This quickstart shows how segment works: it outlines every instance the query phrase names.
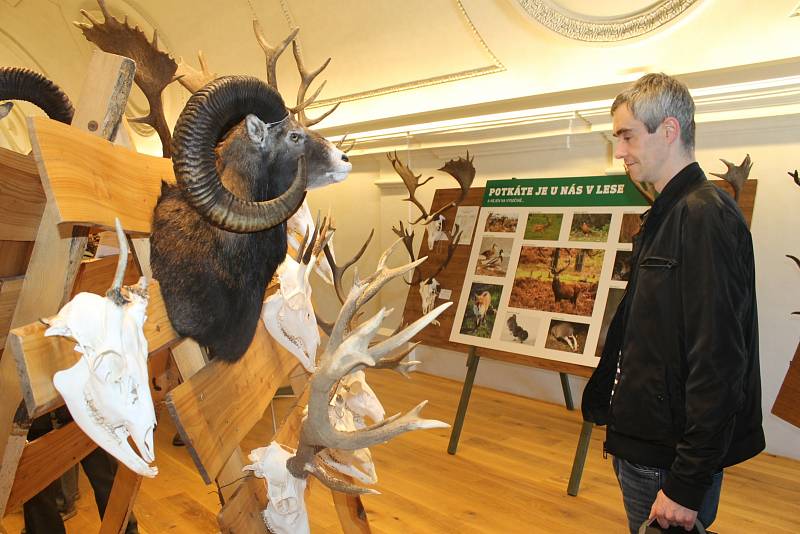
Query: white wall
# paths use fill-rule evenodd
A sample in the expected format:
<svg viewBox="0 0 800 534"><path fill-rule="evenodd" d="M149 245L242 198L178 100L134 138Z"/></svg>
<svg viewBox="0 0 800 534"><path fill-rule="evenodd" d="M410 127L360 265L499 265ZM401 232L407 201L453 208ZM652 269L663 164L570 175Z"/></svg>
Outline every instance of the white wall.
<svg viewBox="0 0 800 534"><path fill-rule="evenodd" d="M789 313L800 308L800 274L785 253L800 254L800 212L797 208L800 191L786 172L800 166L800 115L793 115L747 119L699 122L697 136L697 159L706 172L722 172L724 168L718 157L738 162L749 152L754 163L750 178L758 179L758 190L752 225L756 256L764 421L768 452L800 459L800 430L772 415L770 411L800 337L800 318ZM482 186L489 179L516 177L535 178L599 175L612 165L608 141L600 132L571 135L562 134L513 142L474 144L469 147L478 172L474 186ZM374 176L382 186L378 187L357 174L359 183L352 186L358 198L379 198L379 207L373 225L381 230L382 247L387 246L395 238L390 229L401 218L407 221L416 210L401 199L407 195L382 154L354 157L355 169L367 167L380 173ZM556 403L564 403L558 373L482 359L477 373L476 384ZM466 357L457 352L421 347L415 357L423 362L422 371L463 381ZM435 170L448 159L464 151L463 146L415 150L412 143L410 152L400 152L401 159L410 158L410 166L417 174L442 176ZM408 287L398 282L382 294L382 305L402 308ZM443 177L422 188L423 204L429 205L436 187L454 187L452 180ZM585 380L571 376L573 395L578 407ZM399 311L385 325L393 329L399 320ZM361 208L365 204L357 200L353 205ZM595 125L602 131L606 125Z"/></svg>

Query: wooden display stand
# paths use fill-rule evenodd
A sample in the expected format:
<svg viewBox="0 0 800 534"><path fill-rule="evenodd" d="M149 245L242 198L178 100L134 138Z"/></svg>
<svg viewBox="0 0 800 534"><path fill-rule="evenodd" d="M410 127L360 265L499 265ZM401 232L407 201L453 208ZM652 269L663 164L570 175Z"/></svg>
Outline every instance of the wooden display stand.
<svg viewBox="0 0 800 534"><path fill-rule="evenodd" d="M569 375L589 378L595 368L555 360L522 355L494 349L480 347L480 355L477 347L449 341L449 337L455 318L456 306L452 306L437 318L441 324L436 328L431 327L424 330L414 338L425 345L467 353L467 369L460 399L452 429L448 450L451 455L456 453L479 361L484 357L516 364L559 372L567 410L574 410L574 405L568 379ZM458 245L449 265L436 277L442 288L451 289L451 300L455 303L459 302L469 260L472 243ZM593 423L583 421L566 493L572 496L577 496L592 432ZM751 221L757 185L757 180L747 180L742 189L739 203L748 225ZM403 323L408 324L419 318L422 314L420 297L416 286L410 286L403 315ZM428 249L427 240L423 238L418 257L428 256L428 261L421 266L424 277L426 264L433 266L440 265L446 255L446 247ZM461 189L437 189L429 212L435 211L459 198ZM461 206L480 206L484 196L484 188L471 188ZM455 208L444 212L446 218L444 231L451 231L456 212ZM731 187L721 179L712 182L731 193Z"/></svg>
<svg viewBox="0 0 800 534"><path fill-rule="evenodd" d="M73 422L28 443L26 438L31 419L64 405L52 383L53 374L74 364L79 357L68 338L42 336L46 327L37 319L54 315L72 294L90 228L113 228L116 216L129 236L149 236L152 213L163 181L175 182L170 160L141 155L47 118L28 119L36 166L26 157L0 150L0 179L14 186L2 191L20 192L12 202L0 196L0 203L19 207L0 223L0 231L13 226L19 234L0 233L0 241L35 236L31 260L22 280L3 281L2 302L17 300L0 365L0 458L0 516L36 494L97 447ZM171 328L157 282L151 280L145 333L150 353L148 363L151 377L159 376L172 356L184 381L166 395L168 409L205 483L216 481L223 506L217 518L222 532L268 532L260 514L266 506L266 489L263 479L243 478L241 440L260 419L279 386L291 378L296 388L306 376L294 358L270 338L260 321L253 343L243 358L233 364L215 361L207 365L198 346L179 337ZM82 96L73 125L86 124L100 131L120 120L133 76L131 60L96 51L85 86L95 97L100 92L104 97L87 107ZM120 464L102 523L100 533L123 533L142 479ZM344 533L366 533L370 531L359 497L333 495ZM103 294L110 284L116 257L85 269L94 289ZM292 446L299 432L301 404L275 438ZM149 251L146 241L133 239L139 270L129 269L128 282L140 272L149 273ZM82 110L104 110L90 119ZM116 122L108 120L106 108L116 113Z"/></svg>
<svg viewBox="0 0 800 534"><path fill-rule="evenodd" d="M800 344L799 343L792 361L791 361L783 382L771 411L775 415L795 426L800 429Z"/></svg>

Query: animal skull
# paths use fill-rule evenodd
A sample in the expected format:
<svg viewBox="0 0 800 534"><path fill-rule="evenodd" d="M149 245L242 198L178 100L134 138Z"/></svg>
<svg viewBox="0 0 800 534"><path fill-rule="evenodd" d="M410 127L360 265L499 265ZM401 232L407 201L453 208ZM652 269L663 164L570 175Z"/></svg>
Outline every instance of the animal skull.
<svg viewBox="0 0 800 534"><path fill-rule="evenodd" d="M438 297L441 285L435 278L430 278L432 279L422 281L419 285L419 291L422 303L422 311L423 315L428 313L434 309L436 298ZM440 324L438 320L434 320L431 324L438 326Z"/></svg>
<svg viewBox="0 0 800 534"><path fill-rule="evenodd" d="M374 392L367 383L365 373L362 369L349 374L341 379L336 393L330 403L330 418L337 430L342 431L354 431L368 426L365 418L369 418L374 423L378 423L384 420L385 410ZM328 465L341 473L348 475L366 484L376 484L378 479L369 449L363 448L354 450L332 449L325 449L319 453L320 459Z"/></svg>
<svg viewBox="0 0 800 534"><path fill-rule="evenodd" d="M78 426L101 447L135 472L143 476L154 477L158 472L158 468L148 465L154 461L153 433L156 421L149 385L147 364L148 346L143 331L148 300L146 279L142 277L137 285L121 288L123 302L121 306L109 298L89 293L79 293L50 320L45 336L61 335L73 338L77 343L74 349L83 355L71 368L55 373L53 381ZM137 455L127 441L129 435L141 454Z"/></svg>
<svg viewBox="0 0 800 534"><path fill-rule="evenodd" d="M289 452L277 442L273 441L266 447L254 449L248 457L253 464L245 466L243 470L253 471L255 477L267 479L267 490L269 501L266 509L262 512L262 516L269 530L275 534L310 534L308 516L304 500L304 493L307 480L293 477L286 467L286 461L293 456L294 451Z"/></svg>
<svg viewBox="0 0 800 534"><path fill-rule="evenodd" d="M437 215L439 216L427 224L428 234L428 249L433 250L434 246L437 241L448 241L448 234L443 230L445 218L441 215Z"/></svg>
<svg viewBox="0 0 800 534"><path fill-rule="evenodd" d="M312 257L308 265L299 263L288 255L277 271L280 282L280 289L265 300L261 314L262 320L271 336L295 356L309 372L314 372L317 348L321 342L311 298L311 286L309 282L310 273L316 263L316 256Z"/></svg>

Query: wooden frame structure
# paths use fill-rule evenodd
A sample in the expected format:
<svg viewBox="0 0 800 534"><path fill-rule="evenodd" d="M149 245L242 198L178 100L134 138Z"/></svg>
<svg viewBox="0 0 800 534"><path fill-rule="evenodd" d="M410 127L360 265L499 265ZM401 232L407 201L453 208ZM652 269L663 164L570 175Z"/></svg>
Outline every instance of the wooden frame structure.
<svg viewBox="0 0 800 534"><path fill-rule="evenodd" d="M35 159L0 149L0 178L4 186L0 204L13 207L0 221L0 243L30 240L34 243L27 272L0 283L0 310L14 308L0 363L0 519L11 509L35 495L97 447L73 422L28 443L26 438L31 419L64 405L52 383L52 374L75 363L77 356L69 339L42 336L46 327L37 319L53 315L73 295L78 270L86 271L77 287L104 293L110 284L116 257L82 268L81 261L90 228L113 229L115 216L132 239L138 268L130 266L126 282L149 270L149 249L147 241L152 214L163 181L175 182L170 160L142 155L75 128L76 124L110 139L121 117L133 77L132 60L96 51L72 127L42 118L28 119ZM216 481L223 506L217 518L222 532L268 532L260 514L266 506L265 482L252 477L242 480L243 455L239 443L259 420L279 387L290 378L297 392L307 377L298 362L270 337L261 323L245 356L234 364L218 361L207 364L201 351L192 341L179 338L170 325L157 282L151 280L145 333L150 353L148 363L151 378L162 373L171 355L184 381L166 394L166 405L205 483ZM142 479L120 464L100 532L123 533ZM335 505L344 533L368 533L370 529L359 497L334 494ZM283 425L276 438L285 444L295 444L302 414L302 404ZM9 190L15 198L3 198Z"/></svg>

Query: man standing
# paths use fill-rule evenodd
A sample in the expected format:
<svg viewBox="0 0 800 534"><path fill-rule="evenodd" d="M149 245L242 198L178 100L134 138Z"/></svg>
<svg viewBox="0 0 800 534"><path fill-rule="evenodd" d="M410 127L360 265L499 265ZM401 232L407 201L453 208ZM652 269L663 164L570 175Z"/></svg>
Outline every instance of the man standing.
<svg viewBox="0 0 800 534"><path fill-rule="evenodd" d="M616 98L611 109L616 146L615 157L622 159L632 180L651 183L660 194L644 217L640 231L634 240L627 291L613 318L599 365L584 390L582 409L585 420L608 426L604 450L614 455L613 464L620 485L630 530L634 534L645 520L655 519L661 527L678 526L691 531L697 519L707 528L716 516L722 480L722 469L753 457L765 448L762 420L754 264L751 235L734 199L709 183L694 157L694 103L685 85L664 74L647 74Z"/></svg>

